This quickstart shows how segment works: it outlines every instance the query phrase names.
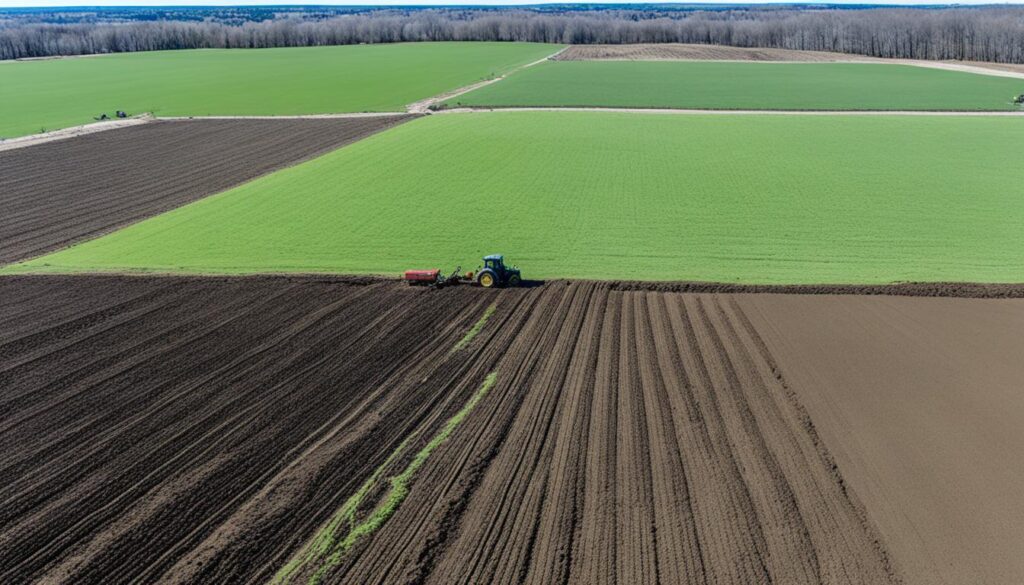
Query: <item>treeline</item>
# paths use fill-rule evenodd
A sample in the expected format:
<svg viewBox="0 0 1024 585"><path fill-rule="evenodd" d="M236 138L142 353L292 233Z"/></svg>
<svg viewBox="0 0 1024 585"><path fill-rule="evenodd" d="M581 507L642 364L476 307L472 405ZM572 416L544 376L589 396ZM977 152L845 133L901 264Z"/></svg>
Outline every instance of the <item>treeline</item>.
<svg viewBox="0 0 1024 585"><path fill-rule="evenodd" d="M265 21L233 23L211 21L191 22L177 20L90 24L53 24L0 21L0 59L10 59L122 52L203 48L258 48L428 41L521 41L579 44L663 43L670 42L829 51L881 57L939 60L950 59L1024 63L1024 7L986 7L982 8L825 10L811 9L758 9L699 11L616 10L556 13L517 9L450 9L382 10L324 18L311 18L289 14Z"/></svg>

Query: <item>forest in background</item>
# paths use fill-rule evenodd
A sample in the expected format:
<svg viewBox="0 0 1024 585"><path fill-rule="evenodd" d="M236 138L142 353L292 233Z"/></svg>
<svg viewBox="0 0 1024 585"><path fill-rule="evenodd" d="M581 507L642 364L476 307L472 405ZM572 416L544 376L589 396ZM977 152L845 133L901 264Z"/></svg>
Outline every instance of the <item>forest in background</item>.
<svg viewBox="0 0 1024 585"><path fill-rule="evenodd" d="M210 48L254 48L432 41L520 41L577 44L665 43L670 42L840 52L874 57L1024 63L1024 7L1009 6L900 8L819 5L733 6L655 5L552 5L510 8L439 8L293 7L0 9L0 60L141 51Z"/></svg>

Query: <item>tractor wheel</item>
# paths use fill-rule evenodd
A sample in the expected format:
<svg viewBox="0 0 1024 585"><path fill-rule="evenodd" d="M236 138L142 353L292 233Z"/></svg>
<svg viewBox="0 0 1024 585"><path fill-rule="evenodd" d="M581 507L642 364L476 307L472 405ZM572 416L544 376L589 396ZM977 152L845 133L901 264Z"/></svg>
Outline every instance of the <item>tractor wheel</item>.
<svg viewBox="0 0 1024 585"><path fill-rule="evenodd" d="M521 279L519 275L512 275L508 278L507 285L510 287L518 287L521 283Z"/></svg>
<svg viewBox="0 0 1024 585"><path fill-rule="evenodd" d="M489 272L482 272L478 278L478 282L482 288L493 288L496 284L496 279L493 273Z"/></svg>

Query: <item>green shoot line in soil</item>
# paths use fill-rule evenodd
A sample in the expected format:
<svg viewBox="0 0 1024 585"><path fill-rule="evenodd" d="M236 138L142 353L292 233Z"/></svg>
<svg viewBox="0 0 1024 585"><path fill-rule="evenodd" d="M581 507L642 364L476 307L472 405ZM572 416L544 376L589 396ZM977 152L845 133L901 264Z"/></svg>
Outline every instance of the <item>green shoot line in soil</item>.
<svg viewBox="0 0 1024 585"><path fill-rule="evenodd" d="M481 317L471 328L462 339L460 339L452 349L452 352L459 351L468 345L479 333L483 328L486 323L496 310L496 304L492 304L487 307L484 313Z"/></svg>
<svg viewBox="0 0 1024 585"><path fill-rule="evenodd" d="M428 116L407 123L331 153L74 247L3 269L0 273L39 272L314 273L397 274L406 268L447 263L476 264L484 254L501 253L523 268L526 278L567 278L710 281L777 284L854 283L872 284L911 281L1024 282L1024 172L1019 149L1024 119L944 116L783 116L664 115L598 112L499 112Z"/></svg>
<svg viewBox="0 0 1024 585"><path fill-rule="evenodd" d="M434 451L445 442L496 382L497 371L487 375L482 385L469 400L415 456L402 472L390 478L390 488L368 517L357 522L355 515L363 498L379 477L380 473L404 448L407 442L403 442L399 447L356 494L352 496L307 546L306 550L280 570L274 580L275 583L289 583L294 575L302 569L316 567L307 583L314 585L320 583L330 570L339 564L344 556L359 539L371 535L383 525L395 512L408 495L412 481L419 470Z"/></svg>
<svg viewBox="0 0 1024 585"><path fill-rule="evenodd" d="M1016 110L1012 97L1024 93L1024 80L896 64L807 63L551 61L514 73L504 80L448 100L446 106L504 107L508 106L607 107L709 109L803 110Z"/></svg>
<svg viewBox="0 0 1024 585"><path fill-rule="evenodd" d="M89 123L103 112L112 117L118 109L133 114L148 112L160 116L256 115L293 115L372 111L403 111L407 104L498 75L556 52L559 46L546 44L453 42L449 43L412 43L271 49L223 49L147 52L33 61L0 63L0 138L8 138Z"/></svg>

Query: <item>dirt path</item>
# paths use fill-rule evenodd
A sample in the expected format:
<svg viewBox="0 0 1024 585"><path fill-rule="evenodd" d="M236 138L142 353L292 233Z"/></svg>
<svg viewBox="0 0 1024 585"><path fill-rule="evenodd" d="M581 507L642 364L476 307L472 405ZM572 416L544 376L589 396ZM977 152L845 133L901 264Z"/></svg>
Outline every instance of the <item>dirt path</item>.
<svg viewBox="0 0 1024 585"><path fill-rule="evenodd" d="M37 134L8 139L0 139L0 152L8 151L89 134L144 124L153 120L152 116L146 114L125 119L117 119L93 123Z"/></svg>
<svg viewBox="0 0 1024 585"><path fill-rule="evenodd" d="M232 116L228 115L216 116L160 117L161 121L215 120L324 120L392 117L404 117L410 115L406 112L361 112L357 113L317 114L293 115L275 115L259 116L255 115L241 116Z"/></svg>
<svg viewBox="0 0 1024 585"><path fill-rule="evenodd" d="M139 121L117 132L94 133L0 153L0 209L0 264L22 260L112 231L125 225L174 208L355 141L409 119L409 115L315 120L265 120Z"/></svg>
<svg viewBox="0 0 1024 585"><path fill-rule="evenodd" d="M570 47L565 47L551 55L516 68L500 76L490 79L482 81L447 92L416 102L407 106L407 112L413 114L425 114L431 112L431 107L444 101L497 82L518 71L554 59Z"/></svg>
<svg viewBox="0 0 1024 585"><path fill-rule="evenodd" d="M905 573L907 584L1013 583L1024 573L1024 560L1019 553L1024 539L1024 468L1019 464L1024 447L1024 396L1020 391L1024 370L1020 357L1024 354L1024 300L928 299L746 295L736 301L748 315L816 425L850 487L856 492Z"/></svg>
<svg viewBox="0 0 1024 585"><path fill-rule="evenodd" d="M982 117L988 116L1009 117L1024 117L1024 110L1017 112L995 111L908 111L886 110L766 110L738 110L642 108L596 107L508 107L490 108L486 107L472 108L463 107L439 110L433 114L467 114L477 112L499 112L532 111L565 112L596 112L667 115L738 115L743 116L754 115L847 116L959 116Z"/></svg>

